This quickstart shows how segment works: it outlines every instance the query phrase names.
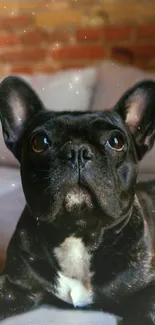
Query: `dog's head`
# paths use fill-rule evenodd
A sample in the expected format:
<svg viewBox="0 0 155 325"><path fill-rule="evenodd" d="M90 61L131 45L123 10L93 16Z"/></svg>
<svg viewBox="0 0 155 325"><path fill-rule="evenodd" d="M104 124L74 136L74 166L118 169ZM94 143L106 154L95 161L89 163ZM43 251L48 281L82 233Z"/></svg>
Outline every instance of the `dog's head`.
<svg viewBox="0 0 155 325"><path fill-rule="evenodd" d="M112 110L98 113L71 113L67 112L57 113L46 110L41 101L32 89L22 80L16 77L8 77L0 84L0 112L5 143L19 161L21 165L21 173L24 192L28 206L32 214L38 219L49 223L53 222L60 226L71 225L89 226L101 222L104 227L109 227L123 219L131 209L134 198L138 162L153 145L155 134L155 81L145 81L138 84L126 93Z"/></svg>

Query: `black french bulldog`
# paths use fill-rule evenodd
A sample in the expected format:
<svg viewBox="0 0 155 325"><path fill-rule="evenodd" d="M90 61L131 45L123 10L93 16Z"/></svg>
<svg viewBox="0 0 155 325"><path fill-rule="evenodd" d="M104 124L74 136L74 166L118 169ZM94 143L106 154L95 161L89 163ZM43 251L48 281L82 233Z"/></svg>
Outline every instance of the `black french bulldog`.
<svg viewBox="0 0 155 325"><path fill-rule="evenodd" d="M44 303L58 304L63 301L63 307L68 307L99 309L122 317L125 325L150 325L155 324L155 182L137 185L138 163L147 151L152 148L155 137L155 81L144 81L136 85L126 93L111 111L91 113L87 112L73 113L65 112L57 113L46 110L34 91L22 80L16 77L8 77L0 84L0 112L5 143L19 161L21 165L21 173L23 188L27 203L8 248L6 267L0 279L0 319L19 313L27 311Z"/></svg>

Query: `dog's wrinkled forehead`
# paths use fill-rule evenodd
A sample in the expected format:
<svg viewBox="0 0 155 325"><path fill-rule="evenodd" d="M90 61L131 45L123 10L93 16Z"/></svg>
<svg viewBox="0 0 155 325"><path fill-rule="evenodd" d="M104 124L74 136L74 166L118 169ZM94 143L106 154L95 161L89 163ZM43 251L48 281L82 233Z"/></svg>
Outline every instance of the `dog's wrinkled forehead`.
<svg viewBox="0 0 155 325"><path fill-rule="evenodd" d="M109 111L104 112L90 113L64 113L54 114L50 112L43 113L36 117L34 119L30 125L31 130L40 130L50 132L58 136L63 133L71 133L72 135L93 134L93 132L97 132L102 131L102 132L115 129L119 129L125 132L127 130L127 126L117 113Z"/></svg>

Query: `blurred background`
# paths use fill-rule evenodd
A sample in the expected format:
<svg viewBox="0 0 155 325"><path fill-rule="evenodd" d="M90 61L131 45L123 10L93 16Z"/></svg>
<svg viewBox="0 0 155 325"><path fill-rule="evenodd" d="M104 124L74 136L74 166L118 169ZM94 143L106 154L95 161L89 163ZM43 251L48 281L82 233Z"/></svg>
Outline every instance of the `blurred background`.
<svg viewBox="0 0 155 325"><path fill-rule="evenodd" d="M0 75L3 76L10 74L40 74L44 73L53 74L58 71L68 69L81 68L89 66L93 66L106 59L112 59L113 61L138 67L147 70L155 70L155 0L45 0L0 0Z"/></svg>

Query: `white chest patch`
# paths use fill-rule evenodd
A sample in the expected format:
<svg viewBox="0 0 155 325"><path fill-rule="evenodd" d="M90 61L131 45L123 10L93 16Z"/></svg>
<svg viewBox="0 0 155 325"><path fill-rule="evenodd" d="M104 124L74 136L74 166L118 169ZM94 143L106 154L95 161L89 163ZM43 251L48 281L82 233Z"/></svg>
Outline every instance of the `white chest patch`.
<svg viewBox="0 0 155 325"><path fill-rule="evenodd" d="M69 303L72 303L75 307L79 307L86 306L92 302L92 293L90 281L91 281L90 262L90 255L87 250L80 238L73 237L65 238L65 241L58 247L53 250L60 266L61 270L58 275L59 275L58 280L57 291L56 296L61 299Z"/></svg>

